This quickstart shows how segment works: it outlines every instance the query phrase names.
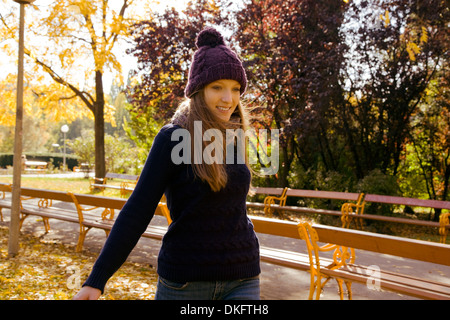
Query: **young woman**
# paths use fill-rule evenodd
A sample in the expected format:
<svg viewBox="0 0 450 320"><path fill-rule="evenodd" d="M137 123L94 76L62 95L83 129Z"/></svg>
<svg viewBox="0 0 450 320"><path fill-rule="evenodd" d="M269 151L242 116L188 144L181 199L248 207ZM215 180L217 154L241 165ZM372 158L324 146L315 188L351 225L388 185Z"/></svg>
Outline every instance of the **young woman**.
<svg viewBox="0 0 450 320"><path fill-rule="evenodd" d="M127 258L151 220L160 199L165 194L172 221L163 240L158 259L158 283L155 299L259 299L259 277L260 269L259 244L246 210L246 197L249 190L251 175L247 164L237 161L194 161L194 145L199 137L196 129L201 123L202 134L209 129L225 130L241 128L246 131L247 119L239 99L246 89L247 79L241 62L235 53L226 45L220 33L211 27L200 32L196 40L197 50L194 55L185 92L187 99L178 109L170 123L162 128L155 139L139 180L134 191L120 213L88 278L74 299L97 299L103 291L106 283ZM177 130L191 133L192 161L183 162L173 161L173 149L181 141L171 136ZM203 148L210 143L200 136ZM224 154L226 148L222 145ZM234 158L238 156L235 151Z"/></svg>

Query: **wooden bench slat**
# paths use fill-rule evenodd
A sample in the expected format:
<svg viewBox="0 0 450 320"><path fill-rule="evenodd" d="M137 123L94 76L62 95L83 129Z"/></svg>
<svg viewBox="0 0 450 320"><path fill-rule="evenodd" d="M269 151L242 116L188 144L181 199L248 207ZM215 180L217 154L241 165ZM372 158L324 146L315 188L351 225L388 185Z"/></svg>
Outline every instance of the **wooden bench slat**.
<svg viewBox="0 0 450 320"><path fill-rule="evenodd" d="M306 271L310 269L309 255L279 249L260 246L260 255L262 261L278 265L286 266L292 268Z"/></svg>
<svg viewBox="0 0 450 320"><path fill-rule="evenodd" d="M47 208L32 208L25 206L24 207L21 211L21 213L28 215L36 215L42 217L55 219L65 221L77 223L79 222L78 216L76 212L72 212L65 210L60 210L56 211L54 210L50 210Z"/></svg>
<svg viewBox="0 0 450 320"><path fill-rule="evenodd" d="M248 208L253 208L264 209L264 203L256 202L246 202L247 209Z"/></svg>
<svg viewBox="0 0 450 320"><path fill-rule="evenodd" d="M450 209L450 201L443 201L433 200L419 199L403 197L399 197L382 195L370 194L366 194L364 200L366 202L372 202L389 204L414 206L435 208L444 209Z"/></svg>
<svg viewBox="0 0 450 320"><path fill-rule="evenodd" d="M384 235L361 231L314 224L313 227L317 232L321 242L332 243L349 247L375 252L403 257L418 260L441 264L450 266L450 245L418 240L398 237L394 236Z"/></svg>
<svg viewBox="0 0 450 320"><path fill-rule="evenodd" d="M167 231L167 227L157 226L149 226L146 230L142 235L143 237L156 239L157 240L162 240Z"/></svg>
<svg viewBox="0 0 450 320"><path fill-rule="evenodd" d="M125 196L129 193L135 189L133 187L129 187L128 184L134 185L137 183L139 176L137 175L122 174L112 173L107 173L104 178L98 178L96 177L90 180L90 190L98 189L104 191L106 188L118 190L120 191L121 196ZM107 184L108 179L117 179L121 180L121 186L115 185Z"/></svg>
<svg viewBox="0 0 450 320"><path fill-rule="evenodd" d="M252 192L256 194L269 195L274 195L278 196L281 195L284 189L284 188L266 187L255 187L251 189L251 193Z"/></svg>
<svg viewBox="0 0 450 320"><path fill-rule="evenodd" d="M416 277L405 274L401 274L380 269L380 281L388 281L394 283L401 283L408 279L410 286L419 288L424 287L431 291L447 291L450 296L450 284L442 283L426 279L420 279ZM369 267L361 265L353 264L349 264L340 270L350 273L362 275L366 276L370 271L370 274L373 270L369 271Z"/></svg>
<svg viewBox="0 0 450 320"><path fill-rule="evenodd" d="M287 196L296 197L320 198L327 199L345 200L352 201L357 201L360 195L359 193L342 192L330 191L308 190L300 189L292 189L288 188L287 192ZM273 195L278 196L282 194L284 188L270 187L256 187L251 190L256 194Z"/></svg>
<svg viewBox="0 0 450 320"><path fill-rule="evenodd" d="M325 199L342 200L353 201L357 201L360 195L359 193L338 192L330 191L307 190L297 189L288 189L287 196L296 197L319 198Z"/></svg>
<svg viewBox="0 0 450 320"><path fill-rule="evenodd" d="M127 199L100 196L84 194L74 194L76 198L79 202L82 205L86 205L99 207L106 208L121 210L124 205L125 205Z"/></svg>
<svg viewBox="0 0 450 320"><path fill-rule="evenodd" d="M91 187L105 188L120 189L121 189L121 187L116 185L100 184L91 184Z"/></svg>
<svg viewBox="0 0 450 320"><path fill-rule="evenodd" d="M275 209L279 210L283 210L291 212L314 214L323 214L336 216L340 216L342 215L341 211L334 210L320 209L307 207L287 206L281 206L274 204L276 205L272 205Z"/></svg>
<svg viewBox="0 0 450 320"><path fill-rule="evenodd" d="M381 288L404 294L422 299L447 300L450 299L450 293L445 286L437 286L430 290L427 286L427 280L416 278L415 277L416 285L414 285L411 278L402 274L396 275L397 279L396 281L391 281L385 277L383 278L384 275L382 271L379 285ZM331 277L347 279L356 282L366 284L369 276L366 274L353 272L347 268L342 269L336 270L323 269L322 273Z"/></svg>
<svg viewBox="0 0 450 320"><path fill-rule="evenodd" d="M120 190L132 191L135 189L128 187L124 187L116 185L104 184L92 184L89 186L93 187L102 188L108 188Z"/></svg>
<svg viewBox="0 0 450 320"><path fill-rule="evenodd" d="M137 180L139 176L137 175L124 174L112 173L107 173L105 176L106 178L111 179L115 179L130 180L135 181Z"/></svg>
<svg viewBox="0 0 450 320"><path fill-rule="evenodd" d="M21 196L24 196L36 198L43 198L61 201L66 202L72 202L72 201L71 197L66 193L68 192L58 191L48 190L22 187L21 190Z"/></svg>
<svg viewBox="0 0 450 320"><path fill-rule="evenodd" d="M405 279L407 279L409 287L414 288L420 289L424 289L431 292L446 292L450 297L450 286L443 283L439 283L425 279L421 279L407 275L401 275L396 273L388 272L381 270L380 275L381 273L381 281L401 284L405 282Z"/></svg>
<svg viewBox="0 0 450 320"><path fill-rule="evenodd" d="M256 232L262 233L291 238L300 239L299 233L298 232L297 223L283 220L276 220L276 223L274 223L274 219L256 216L249 216L253 224L254 228Z"/></svg>
<svg viewBox="0 0 450 320"><path fill-rule="evenodd" d="M3 192L10 192L8 193L12 192L12 189L10 184L6 184L0 183L0 191Z"/></svg>

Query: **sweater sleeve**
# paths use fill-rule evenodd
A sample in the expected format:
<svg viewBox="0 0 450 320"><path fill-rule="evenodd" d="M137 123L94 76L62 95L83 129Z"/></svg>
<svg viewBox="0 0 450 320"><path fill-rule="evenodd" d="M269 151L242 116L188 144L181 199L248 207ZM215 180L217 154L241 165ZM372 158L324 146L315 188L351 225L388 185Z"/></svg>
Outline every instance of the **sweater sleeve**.
<svg viewBox="0 0 450 320"><path fill-rule="evenodd" d="M164 126L155 138L149 154L141 174L133 192L119 214L100 254L96 261L88 278L82 286L89 286L100 289L103 292L107 281L120 267L125 261L137 243L142 234L146 229L152 218L165 189L169 182L174 171L175 167L171 159L171 153L172 147L171 136L174 126Z"/></svg>

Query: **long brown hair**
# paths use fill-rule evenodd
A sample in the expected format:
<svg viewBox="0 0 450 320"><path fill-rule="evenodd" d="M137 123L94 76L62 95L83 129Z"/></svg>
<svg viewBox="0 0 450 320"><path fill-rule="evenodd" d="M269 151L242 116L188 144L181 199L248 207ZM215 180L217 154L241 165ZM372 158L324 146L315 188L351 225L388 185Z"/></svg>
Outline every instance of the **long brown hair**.
<svg viewBox="0 0 450 320"><path fill-rule="evenodd" d="M203 138L203 134L209 129L217 129L221 131L222 137L226 137L226 129L241 129L245 132L249 126L248 115L240 100L236 109L228 122L224 122L218 119L214 114L210 112L206 105L204 98L204 90L202 89L196 93L189 99L185 100L179 107L177 111L178 115L185 115L182 126L190 132L191 138L192 157L191 162L194 173L196 177L209 184L210 187L215 193L225 187L228 179L224 161L221 163L214 162L208 163L201 161L201 163L195 163L194 158L194 121L201 121L202 127L202 152L208 144ZM247 158L247 148L245 143L245 152L244 156L246 165L250 169ZM222 160L226 158L226 147L222 145L223 156Z"/></svg>

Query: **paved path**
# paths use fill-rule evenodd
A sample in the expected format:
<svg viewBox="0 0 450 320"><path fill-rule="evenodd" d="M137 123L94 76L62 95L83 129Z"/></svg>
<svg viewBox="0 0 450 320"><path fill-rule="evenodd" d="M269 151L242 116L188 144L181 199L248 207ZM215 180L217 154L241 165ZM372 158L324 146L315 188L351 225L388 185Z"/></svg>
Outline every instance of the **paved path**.
<svg viewBox="0 0 450 320"><path fill-rule="evenodd" d="M307 300L310 280L309 272L295 270L266 263L262 263L261 286L261 298L269 300ZM407 272L412 275L423 277L442 282L450 283L450 267L400 258L392 256L356 250L357 261L361 264L368 265L377 265L383 270L388 270L400 272ZM76 246L79 229L78 224L54 220L50 220L51 230L44 238L60 241L64 244ZM152 239L142 238L130 255L129 261L147 264L156 266L160 242ZM380 291L370 290L364 284L352 283L353 300L411 300L415 298L387 291ZM262 234L258 234L261 245L272 246L282 249L295 249L306 253L304 241ZM87 234L84 245L84 249L94 253L99 253L105 240L105 234L103 230L91 229ZM43 223L35 217L29 217L25 221L22 231L39 236L44 235ZM339 299L337 292L337 286L334 280L330 280L325 288L322 300L332 300ZM164 218L156 215L151 224L165 224ZM9 220L9 210L3 209L6 222L2 223L6 225Z"/></svg>

